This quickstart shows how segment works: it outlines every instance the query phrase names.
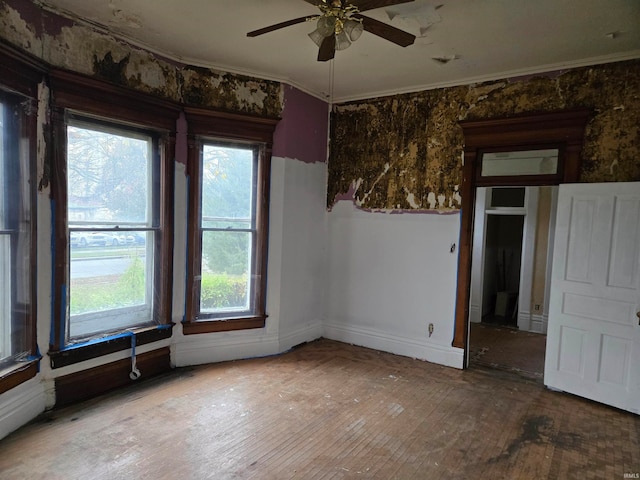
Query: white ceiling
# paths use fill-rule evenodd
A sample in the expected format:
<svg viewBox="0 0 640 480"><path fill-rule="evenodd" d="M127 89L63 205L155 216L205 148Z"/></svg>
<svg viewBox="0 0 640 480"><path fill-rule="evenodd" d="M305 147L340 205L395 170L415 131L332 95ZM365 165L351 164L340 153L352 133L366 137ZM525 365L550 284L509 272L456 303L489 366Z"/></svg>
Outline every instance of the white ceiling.
<svg viewBox="0 0 640 480"><path fill-rule="evenodd" d="M640 0L416 0L405 5L367 11L366 15L410 32L419 37L414 45L403 48L366 32L348 49L337 52L333 62L316 62L317 46L306 36L316 27L311 23L303 23L253 38L246 37L247 32L287 20L318 13L317 7L301 0L46 0L42 4L55 10L103 26L115 34L147 49L186 63L286 82L316 96L337 102L522 75L640 57ZM456 58L445 64L434 61L433 57Z"/></svg>

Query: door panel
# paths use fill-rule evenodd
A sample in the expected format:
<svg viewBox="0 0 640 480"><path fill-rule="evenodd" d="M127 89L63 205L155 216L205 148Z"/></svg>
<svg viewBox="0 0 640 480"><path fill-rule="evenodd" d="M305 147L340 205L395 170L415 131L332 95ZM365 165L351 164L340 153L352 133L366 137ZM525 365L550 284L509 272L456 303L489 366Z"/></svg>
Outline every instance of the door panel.
<svg viewBox="0 0 640 480"><path fill-rule="evenodd" d="M560 185L551 290L549 324L545 370L545 384L552 388L562 390L640 414L640 328L636 314L640 308L640 183L611 183L600 184Z"/></svg>
<svg viewBox="0 0 640 480"><path fill-rule="evenodd" d="M595 209L595 199L591 198L577 198L572 202L571 209L571 219L573 220L570 226L567 254L567 258L566 279L578 282L591 282L592 269L590 269L589 261L584 260L590 258L591 244L593 233L593 220Z"/></svg>
<svg viewBox="0 0 640 480"><path fill-rule="evenodd" d="M608 285L614 287L619 287L633 289L638 283L638 273L639 267L637 262L627 261L631 258L638 258L638 251L639 247L638 243L634 241L634 237L625 233L627 231L638 231L639 223L640 199L637 197L617 197L614 206L614 220L611 246Z"/></svg>

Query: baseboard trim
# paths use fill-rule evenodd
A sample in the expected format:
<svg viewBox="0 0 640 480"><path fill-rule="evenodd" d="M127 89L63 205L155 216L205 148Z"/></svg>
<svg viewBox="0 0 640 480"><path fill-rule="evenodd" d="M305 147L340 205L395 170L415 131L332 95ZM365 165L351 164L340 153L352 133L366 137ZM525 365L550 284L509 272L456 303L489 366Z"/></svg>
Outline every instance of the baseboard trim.
<svg viewBox="0 0 640 480"><path fill-rule="evenodd" d="M297 345L315 340L323 336L323 330L321 322L319 320L318 322L304 326L286 334L287 335L281 335L279 341L279 348L280 352L284 352Z"/></svg>
<svg viewBox="0 0 640 480"><path fill-rule="evenodd" d="M530 331L536 333L546 334L547 328L547 324L548 320L546 315L531 315L531 327Z"/></svg>
<svg viewBox="0 0 640 480"><path fill-rule="evenodd" d="M35 378L23 383L8 391L0 395L0 439L1 439L38 416L45 410L45 395L43 383L37 375Z"/></svg>
<svg viewBox="0 0 640 480"><path fill-rule="evenodd" d="M425 341L421 342L414 339L392 335L371 329L352 327L328 323L323 325L323 337L334 340L374 349L386 352L418 359L459 369L464 368L464 353L463 349L435 344Z"/></svg>
<svg viewBox="0 0 640 480"><path fill-rule="evenodd" d="M523 310L518 311L517 318L517 324L519 329L523 331L531 331L532 327L532 317L531 312Z"/></svg>
<svg viewBox="0 0 640 480"><path fill-rule="evenodd" d="M273 334L254 335L254 330L246 332L227 332L214 334L185 336L182 341L174 345L174 357L176 367L181 367L258 357L268 356L280 353L280 344L278 336Z"/></svg>

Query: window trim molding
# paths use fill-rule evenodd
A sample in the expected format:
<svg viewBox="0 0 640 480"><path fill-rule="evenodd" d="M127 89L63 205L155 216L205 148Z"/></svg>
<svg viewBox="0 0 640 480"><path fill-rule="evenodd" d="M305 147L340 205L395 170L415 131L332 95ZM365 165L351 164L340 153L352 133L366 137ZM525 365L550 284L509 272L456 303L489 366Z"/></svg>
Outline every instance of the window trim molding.
<svg viewBox="0 0 640 480"><path fill-rule="evenodd" d="M174 170L176 125L180 112L179 105L139 92L114 85L82 75L60 70L52 70L50 74L52 130L53 134L52 151L53 164L52 181L52 195L54 206L53 298L52 327L49 351L52 367L75 363L130 347L130 342L109 342L106 336L102 347L96 347L94 343L82 344L69 349L65 342L64 321L66 317L66 304L67 266L69 255L66 233L68 228L67 209L66 160L66 120L69 113L84 118L90 118L154 132L159 141L159 213L159 232L156 236L155 245L158 255L154 276L157 293L154 319L158 322L156 329L164 330L166 325L172 325L172 300L171 287L173 278ZM148 325L131 329L136 336L147 337Z"/></svg>
<svg viewBox="0 0 640 480"><path fill-rule="evenodd" d="M40 356L35 360L18 363L12 366L6 373L0 374L0 394L6 392L30 379L35 377L39 370L39 366Z"/></svg>
<svg viewBox="0 0 640 480"><path fill-rule="evenodd" d="M47 69L45 63L28 54L22 52L7 44L3 41L0 41L0 76L2 85L12 90L37 101L39 84L44 81L47 73Z"/></svg>
<svg viewBox="0 0 640 480"><path fill-rule="evenodd" d="M266 324L267 253L268 245L269 210L269 196L273 134L279 119L261 117L189 107L185 107L184 112L187 123L188 139L187 171L188 181L187 271L185 316L183 322L183 334L195 334L261 328ZM256 193L256 209L257 249L256 270L255 274L259 279L256 283L255 314L236 318L230 317L207 319L196 319L198 302L196 296L199 292L195 285L195 276L200 270L200 257L193 252L200 252L199 231L200 199L200 154L203 138L221 142L240 143L259 147Z"/></svg>
<svg viewBox="0 0 640 480"><path fill-rule="evenodd" d="M66 347L58 351L53 352L49 352L51 368L55 369L63 367L131 348L132 341L129 335L121 334L117 334ZM134 333L136 346L146 345L155 342L172 337L173 323L171 324L153 327L143 327L136 329Z"/></svg>

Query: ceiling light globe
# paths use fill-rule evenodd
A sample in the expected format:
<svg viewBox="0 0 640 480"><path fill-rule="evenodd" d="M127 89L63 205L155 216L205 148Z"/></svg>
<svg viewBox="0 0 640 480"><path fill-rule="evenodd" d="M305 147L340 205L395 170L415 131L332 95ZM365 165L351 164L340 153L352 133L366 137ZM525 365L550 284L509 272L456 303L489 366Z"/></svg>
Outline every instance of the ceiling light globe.
<svg viewBox="0 0 640 480"><path fill-rule="evenodd" d="M319 48L326 37L320 33L318 29L317 29L307 35L314 41L314 42Z"/></svg>
<svg viewBox="0 0 640 480"><path fill-rule="evenodd" d="M336 44L335 49L338 50L343 50L349 47L351 44L349 37L345 31L343 31L336 35Z"/></svg>
<svg viewBox="0 0 640 480"><path fill-rule="evenodd" d="M350 19L344 22L344 30L352 42L356 41L362 34L364 29L362 23L358 21Z"/></svg>
<svg viewBox="0 0 640 480"><path fill-rule="evenodd" d="M336 18L332 16L323 16L318 19L317 26L317 31L325 37L332 35L335 32Z"/></svg>

